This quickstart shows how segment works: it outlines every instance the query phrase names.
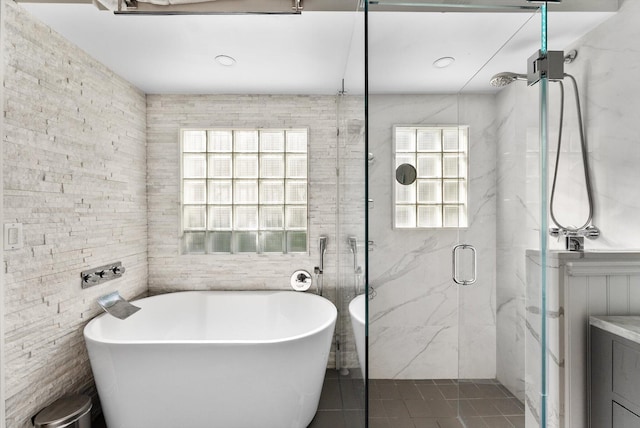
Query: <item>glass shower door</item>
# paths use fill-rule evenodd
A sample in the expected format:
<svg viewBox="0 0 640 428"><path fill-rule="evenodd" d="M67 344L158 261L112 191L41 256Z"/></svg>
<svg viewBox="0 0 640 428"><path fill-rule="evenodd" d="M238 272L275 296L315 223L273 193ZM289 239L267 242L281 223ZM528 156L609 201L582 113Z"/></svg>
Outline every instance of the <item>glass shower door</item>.
<svg viewBox="0 0 640 428"><path fill-rule="evenodd" d="M335 241L328 243L335 249L336 261L336 304L339 318L336 325L335 342L335 358L339 381L339 394L342 404L345 427L362 428L366 426L366 408L365 320L365 307L366 303L364 278L366 245L365 234L366 202L364 196L365 183L364 92L363 86L364 66L364 10L359 9L352 12L353 26L349 54L345 64L342 81L335 97L336 109L336 164L323 166L327 168L334 166L336 173L336 220ZM335 426L341 426L338 421Z"/></svg>
<svg viewBox="0 0 640 428"><path fill-rule="evenodd" d="M368 146L374 160L368 165L369 219L368 285L370 294L368 319L369 343L369 426L400 426L404 423L431 423L435 426L525 426L540 426L542 376L540 332L540 285L544 267L531 274L526 269L535 252L540 256L540 189L539 88L529 88L523 81L502 89L491 86L492 75L508 71L526 75L527 58L540 48L541 16L534 7L497 8L414 2L388 2L368 4ZM467 44L482 52L465 50Z"/></svg>

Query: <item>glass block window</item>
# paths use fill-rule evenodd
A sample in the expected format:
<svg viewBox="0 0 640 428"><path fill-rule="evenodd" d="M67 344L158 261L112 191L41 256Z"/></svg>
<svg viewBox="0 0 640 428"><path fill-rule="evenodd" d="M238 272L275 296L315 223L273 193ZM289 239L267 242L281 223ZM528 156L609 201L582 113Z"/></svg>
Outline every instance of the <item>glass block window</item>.
<svg viewBox="0 0 640 428"><path fill-rule="evenodd" d="M307 147L308 129L199 129L182 131L182 251L187 254L230 253L301 253L307 251Z"/></svg>
<svg viewBox="0 0 640 428"><path fill-rule="evenodd" d="M395 126L394 131L395 159L393 177L395 177L395 169L402 164L411 164L416 170L417 176L415 182L409 185L403 185L394 179L394 227L399 229L412 228L435 228L468 227L468 137L469 133L468 126Z"/></svg>

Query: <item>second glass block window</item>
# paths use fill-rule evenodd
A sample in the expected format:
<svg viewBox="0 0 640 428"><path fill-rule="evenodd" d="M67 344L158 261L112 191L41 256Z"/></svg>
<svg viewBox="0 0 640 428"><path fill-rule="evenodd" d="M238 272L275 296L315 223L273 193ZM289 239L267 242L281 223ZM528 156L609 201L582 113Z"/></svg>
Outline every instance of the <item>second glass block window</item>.
<svg viewBox="0 0 640 428"><path fill-rule="evenodd" d="M188 253L235 253L258 252L275 253L306 252L307 214L307 147L308 129L266 129L258 130L204 129L200 130L184 130L182 134L183 252Z"/></svg>
<svg viewBox="0 0 640 428"><path fill-rule="evenodd" d="M416 169L417 180L409 185L403 185L394 180L395 192L394 228L433 228L468 227L468 203L467 199L468 189L468 172L469 130L468 126L395 126L394 131L394 178L396 168L400 165L408 163Z"/></svg>

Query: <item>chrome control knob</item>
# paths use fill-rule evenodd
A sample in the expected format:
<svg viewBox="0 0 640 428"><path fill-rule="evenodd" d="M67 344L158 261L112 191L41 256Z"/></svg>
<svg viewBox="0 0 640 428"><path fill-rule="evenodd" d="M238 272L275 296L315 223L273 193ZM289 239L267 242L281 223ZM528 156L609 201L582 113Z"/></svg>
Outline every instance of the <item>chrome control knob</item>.
<svg viewBox="0 0 640 428"><path fill-rule="evenodd" d="M115 275L120 275L124 273L125 271L125 267L123 266L115 266L111 268L112 273Z"/></svg>

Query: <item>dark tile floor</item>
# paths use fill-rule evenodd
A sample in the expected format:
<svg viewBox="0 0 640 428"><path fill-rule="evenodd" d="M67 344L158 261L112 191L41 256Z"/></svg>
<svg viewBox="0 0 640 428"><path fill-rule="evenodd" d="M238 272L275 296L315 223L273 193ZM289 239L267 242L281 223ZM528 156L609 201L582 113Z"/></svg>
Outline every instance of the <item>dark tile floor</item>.
<svg viewBox="0 0 640 428"><path fill-rule="evenodd" d="M493 380L370 380L369 385L369 428L520 428L524 428L524 405L498 382Z"/></svg>
<svg viewBox="0 0 640 428"><path fill-rule="evenodd" d="M92 428L106 428L106 425L103 417L101 413L97 418L92 421Z"/></svg>
<svg viewBox="0 0 640 428"><path fill-rule="evenodd" d="M524 405L496 380L473 380L467 381L445 380L370 380L369 385L369 428L524 428ZM341 376L334 370L327 370L318 411L309 428L365 428L364 393L364 383L357 373L347 376ZM93 428L106 428L103 418L93 421Z"/></svg>
<svg viewBox="0 0 640 428"><path fill-rule="evenodd" d="M365 388L364 381L360 375L359 370L352 370L350 375L345 376L339 375L337 371L333 370L327 370L317 414L308 428L365 428Z"/></svg>

